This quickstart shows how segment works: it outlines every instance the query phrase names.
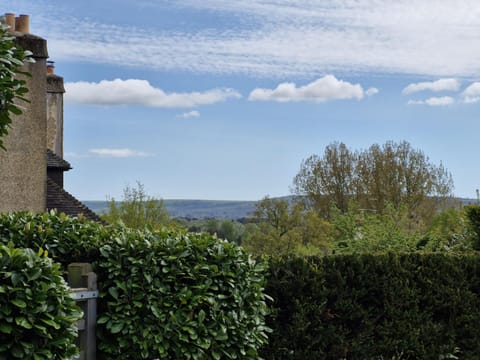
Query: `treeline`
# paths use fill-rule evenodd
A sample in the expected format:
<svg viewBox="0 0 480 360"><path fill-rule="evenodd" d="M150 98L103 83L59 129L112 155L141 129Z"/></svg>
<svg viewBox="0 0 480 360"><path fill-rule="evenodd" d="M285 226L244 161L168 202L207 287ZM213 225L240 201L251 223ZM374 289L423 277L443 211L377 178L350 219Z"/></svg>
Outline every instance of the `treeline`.
<svg viewBox="0 0 480 360"><path fill-rule="evenodd" d="M255 255L317 255L367 252L371 253L390 251L406 252L419 251L437 252L441 251L462 252L479 249L478 210L475 206L463 207L453 196L453 177L442 164L436 165L421 151L413 148L408 142L387 142L382 145L375 144L365 150L352 150L342 143L332 143L325 148L322 155L312 155L301 162L299 173L293 179L292 191L294 196L286 198L265 198L257 203L253 215L240 221L209 219L171 219L161 201L146 196L140 183L137 188L127 188L122 203L110 202L110 212L103 217L107 222L123 221L127 226L140 228L148 224L153 227L166 225L183 228L193 232L206 232L239 244Z"/></svg>

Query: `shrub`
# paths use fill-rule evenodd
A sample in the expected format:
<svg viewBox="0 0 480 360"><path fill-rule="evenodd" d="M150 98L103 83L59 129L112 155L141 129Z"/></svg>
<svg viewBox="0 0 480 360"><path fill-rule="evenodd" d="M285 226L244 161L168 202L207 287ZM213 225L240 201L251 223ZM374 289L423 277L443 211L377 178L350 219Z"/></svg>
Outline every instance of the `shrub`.
<svg viewBox="0 0 480 360"><path fill-rule="evenodd" d="M303 259L271 259L270 264L270 273L265 291L275 299L273 317L267 318L267 325L274 329L269 344L261 350L266 359L388 359L394 358L409 359L438 359L457 353L460 358L470 359L477 358L480 353L480 333L477 326L480 321L480 257L476 255L416 254L350 255Z"/></svg>
<svg viewBox="0 0 480 360"><path fill-rule="evenodd" d="M111 230L95 222L90 221L84 218L78 218L70 217L62 213L58 214L54 212L46 213L33 213L24 211L0 214L0 243L4 243L13 242L16 247L29 248L36 250L41 248L46 249L51 257L56 261L61 263L65 267L72 262L94 262L98 257L98 249L102 243L111 237Z"/></svg>
<svg viewBox="0 0 480 360"><path fill-rule="evenodd" d="M237 246L207 234L181 234L173 232L158 232L154 234L146 232L124 231L111 243L100 247L101 257L97 269L101 279L101 315L98 322L99 349L103 359L258 359L257 349L267 340L264 318L267 308L263 291L264 281L262 265L256 263Z"/></svg>
<svg viewBox="0 0 480 360"><path fill-rule="evenodd" d="M42 251L36 253L29 249L20 249L0 244L0 359L69 359L78 351L73 342L76 337L76 321L81 318L81 311L70 296L69 289L61 276L59 265L54 263L48 258L42 255Z"/></svg>

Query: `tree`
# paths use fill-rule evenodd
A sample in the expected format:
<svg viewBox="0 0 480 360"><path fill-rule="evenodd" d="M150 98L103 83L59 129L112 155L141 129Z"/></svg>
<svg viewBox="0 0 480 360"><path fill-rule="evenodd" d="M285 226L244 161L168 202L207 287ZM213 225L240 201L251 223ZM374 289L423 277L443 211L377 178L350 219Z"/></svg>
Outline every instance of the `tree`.
<svg viewBox="0 0 480 360"><path fill-rule="evenodd" d="M128 227L136 229L142 229L149 225L154 228L158 228L170 224L170 216L164 205L163 200L152 197L147 195L142 184L137 181L137 187L133 187L127 186L123 191L123 200L119 203L113 198L110 200L108 212L101 217L109 223L123 222Z"/></svg>
<svg viewBox="0 0 480 360"><path fill-rule="evenodd" d="M25 80L19 78L19 75L29 76L27 72L20 71L25 62L34 61L29 57L33 54L29 51L25 51L15 44L15 37L8 32L8 26L4 25L0 25L0 149L6 150L3 143L2 138L8 134L8 130L12 122L12 115L20 115L22 112L21 106L18 104L18 100L29 101L23 97L28 91Z"/></svg>
<svg viewBox="0 0 480 360"><path fill-rule="evenodd" d="M394 143L390 141L381 146L376 143L366 150L353 152L342 143L334 143L327 146L323 156L312 155L302 162L299 173L295 177L293 183L293 191L298 195L304 196L308 202L321 215L329 219L333 206L343 212L347 212L350 200L355 200L361 208L382 213L390 204L396 208L406 206L411 217L419 222L432 217L436 211L450 202L453 185L452 177L442 164L438 165L433 164L423 152L415 149L407 142Z"/></svg>
<svg viewBox="0 0 480 360"><path fill-rule="evenodd" d="M328 214L333 204L342 211L348 211L349 196L354 192L353 185L355 161L355 155L342 143L332 143L325 148L323 157L316 155L312 155L302 162L299 173L294 177L294 189L297 194L306 196L309 200L309 204L321 214Z"/></svg>
<svg viewBox="0 0 480 360"><path fill-rule="evenodd" d="M290 202L284 199L272 199L267 197L257 203L254 213L253 221L256 225L249 237L244 240L243 244L248 251L255 254L283 255L323 253L327 248L331 231L331 227L324 219L320 218L316 212L306 209L304 204L300 202Z"/></svg>

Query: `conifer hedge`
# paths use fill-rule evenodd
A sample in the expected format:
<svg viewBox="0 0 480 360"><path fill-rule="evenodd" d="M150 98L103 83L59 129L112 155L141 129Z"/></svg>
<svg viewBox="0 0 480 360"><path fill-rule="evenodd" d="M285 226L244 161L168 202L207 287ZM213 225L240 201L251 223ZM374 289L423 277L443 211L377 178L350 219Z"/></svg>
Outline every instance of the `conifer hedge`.
<svg viewBox="0 0 480 360"><path fill-rule="evenodd" d="M268 346L261 350L266 359L428 359L442 359L451 358L474 359L480 357L480 257L476 255L418 254L387 254L383 255L350 255L303 259L271 259L270 264L270 273L265 292L274 298L273 314L267 323L273 329Z"/></svg>

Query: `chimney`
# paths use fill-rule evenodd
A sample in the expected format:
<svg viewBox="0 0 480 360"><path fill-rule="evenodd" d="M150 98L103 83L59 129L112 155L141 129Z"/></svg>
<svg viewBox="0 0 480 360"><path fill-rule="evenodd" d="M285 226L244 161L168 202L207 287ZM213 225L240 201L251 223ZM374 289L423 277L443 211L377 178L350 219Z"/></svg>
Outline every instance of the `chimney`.
<svg viewBox="0 0 480 360"><path fill-rule="evenodd" d="M61 158L63 158L63 95L65 91L63 78L55 74L54 65L54 61L47 61L46 71L47 73L47 92L46 96L47 104L47 148L51 150L55 154Z"/></svg>
<svg viewBox="0 0 480 360"><path fill-rule="evenodd" d="M47 61L47 74L49 75L53 75L55 74L55 70L54 61Z"/></svg>
<svg viewBox="0 0 480 360"><path fill-rule="evenodd" d="M10 32L14 32L15 30L15 14L11 13L6 13L5 16L4 15L6 25L10 26L9 27L8 31Z"/></svg>
<svg viewBox="0 0 480 360"><path fill-rule="evenodd" d="M21 15L15 18L15 31L18 32L25 34L28 34L30 31L30 26L29 15Z"/></svg>
<svg viewBox="0 0 480 360"><path fill-rule="evenodd" d="M30 73L31 76L18 75L25 80L29 91L25 96L30 102L19 102L23 109L22 114L15 115L7 136L3 139L7 152L0 152L0 212L9 211L29 210L38 212L46 210L46 170L47 166L46 151L46 131L47 127L46 100L46 62L48 55L46 40L29 33L29 17L23 14L17 18L12 14L5 14L5 22L11 27L10 31L15 37L15 45L32 52L32 56L35 62L26 62L21 70Z"/></svg>

